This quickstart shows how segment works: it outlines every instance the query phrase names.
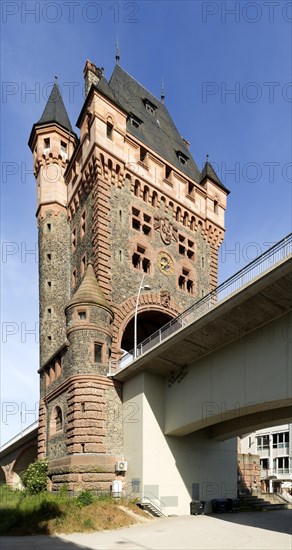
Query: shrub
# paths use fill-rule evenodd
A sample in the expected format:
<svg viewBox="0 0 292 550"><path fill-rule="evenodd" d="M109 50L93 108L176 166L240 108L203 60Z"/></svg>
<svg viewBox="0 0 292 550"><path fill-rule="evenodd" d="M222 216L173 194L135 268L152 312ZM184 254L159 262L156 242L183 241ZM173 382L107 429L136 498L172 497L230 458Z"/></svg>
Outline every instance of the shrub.
<svg viewBox="0 0 292 550"><path fill-rule="evenodd" d="M21 473L20 477L23 484L25 488L29 494L35 494L40 493L46 491L47 487L48 463L47 459L42 459L36 461L28 466L27 470Z"/></svg>
<svg viewBox="0 0 292 550"><path fill-rule="evenodd" d="M88 490L85 490L80 492L76 500L79 506L81 507L91 505L94 499L92 492Z"/></svg>

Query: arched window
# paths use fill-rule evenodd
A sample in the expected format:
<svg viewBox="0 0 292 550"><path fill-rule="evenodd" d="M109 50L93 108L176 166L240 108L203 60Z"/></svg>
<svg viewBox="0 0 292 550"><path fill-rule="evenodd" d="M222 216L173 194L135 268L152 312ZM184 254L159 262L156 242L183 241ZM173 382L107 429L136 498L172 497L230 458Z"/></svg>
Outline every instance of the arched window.
<svg viewBox="0 0 292 550"><path fill-rule="evenodd" d="M180 222L181 218L181 211L180 207L177 207L176 212L176 221L179 222Z"/></svg>
<svg viewBox="0 0 292 550"><path fill-rule="evenodd" d="M56 430L57 431L61 431L63 426L62 411L60 407L56 407L55 412Z"/></svg>
<svg viewBox="0 0 292 550"><path fill-rule="evenodd" d="M50 435L54 435L62 431L63 427L63 415L61 407L57 405L53 410L51 415L50 428Z"/></svg>
<svg viewBox="0 0 292 550"><path fill-rule="evenodd" d="M193 215L191 218L190 224L190 228L193 232L195 229L195 218Z"/></svg>
<svg viewBox="0 0 292 550"><path fill-rule="evenodd" d="M153 207L157 207L158 203L158 195L156 191L153 191L152 196L152 205Z"/></svg>
<svg viewBox="0 0 292 550"><path fill-rule="evenodd" d="M135 180L134 189L134 195L137 197L139 197L140 193L140 182L137 180Z"/></svg>
<svg viewBox="0 0 292 550"><path fill-rule="evenodd" d="M149 196L149 190L148 186L144 186L143 195L143 200L144 202L148 202Z"/></svg>
<svg viewBox="0 0 292 550"><path fill-rule="evenodd" d="M187 226L188 225L188 221L189 217L187 212L184 212L183 223L184 226Z"/></svg>

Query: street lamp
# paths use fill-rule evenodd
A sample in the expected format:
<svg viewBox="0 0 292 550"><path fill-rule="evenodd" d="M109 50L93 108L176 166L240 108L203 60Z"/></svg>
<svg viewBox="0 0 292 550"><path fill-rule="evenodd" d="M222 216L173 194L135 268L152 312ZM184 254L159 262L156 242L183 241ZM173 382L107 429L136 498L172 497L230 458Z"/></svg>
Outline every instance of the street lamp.
<svg viewBox="0 0 292 550"><path fill-rule="evenodd" d="M137 326L138 308L141 290L151 290L151 287L148 285L143 285L145 274L143 274L140 284L139 288L135 307L134 326L134 359L136 359L137 355Z"/></svg>

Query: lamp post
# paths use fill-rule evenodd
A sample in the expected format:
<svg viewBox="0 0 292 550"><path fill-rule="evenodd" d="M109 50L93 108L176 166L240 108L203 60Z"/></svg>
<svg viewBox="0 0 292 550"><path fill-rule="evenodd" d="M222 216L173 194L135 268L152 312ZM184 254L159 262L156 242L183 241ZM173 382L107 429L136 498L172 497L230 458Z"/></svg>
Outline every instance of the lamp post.
<svg viewBox="0 0 292 550"><path fill-rule="evenodd" d="M148 285L143 285L145 274L143 274L140 284L139 288L135 307L134 324L134 359L136 359L137 355L137 326L138 308L141 290L151 290L151 287Z"/></svg>

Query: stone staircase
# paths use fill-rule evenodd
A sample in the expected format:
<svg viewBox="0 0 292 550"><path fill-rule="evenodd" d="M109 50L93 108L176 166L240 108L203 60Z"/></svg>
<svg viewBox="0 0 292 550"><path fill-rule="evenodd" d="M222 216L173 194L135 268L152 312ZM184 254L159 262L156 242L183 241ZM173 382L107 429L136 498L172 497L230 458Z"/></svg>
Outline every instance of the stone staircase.
<svg viewBox="0 0 292 550"><path fill-rule="evenodd" d="M256 496L249 495L245 496L240 496L240 510L242 511L252 509L261 511L285 509L288 509L288 505L279 495L275 494L265 494L261 496L265 497L264 498Z"/></svg>

